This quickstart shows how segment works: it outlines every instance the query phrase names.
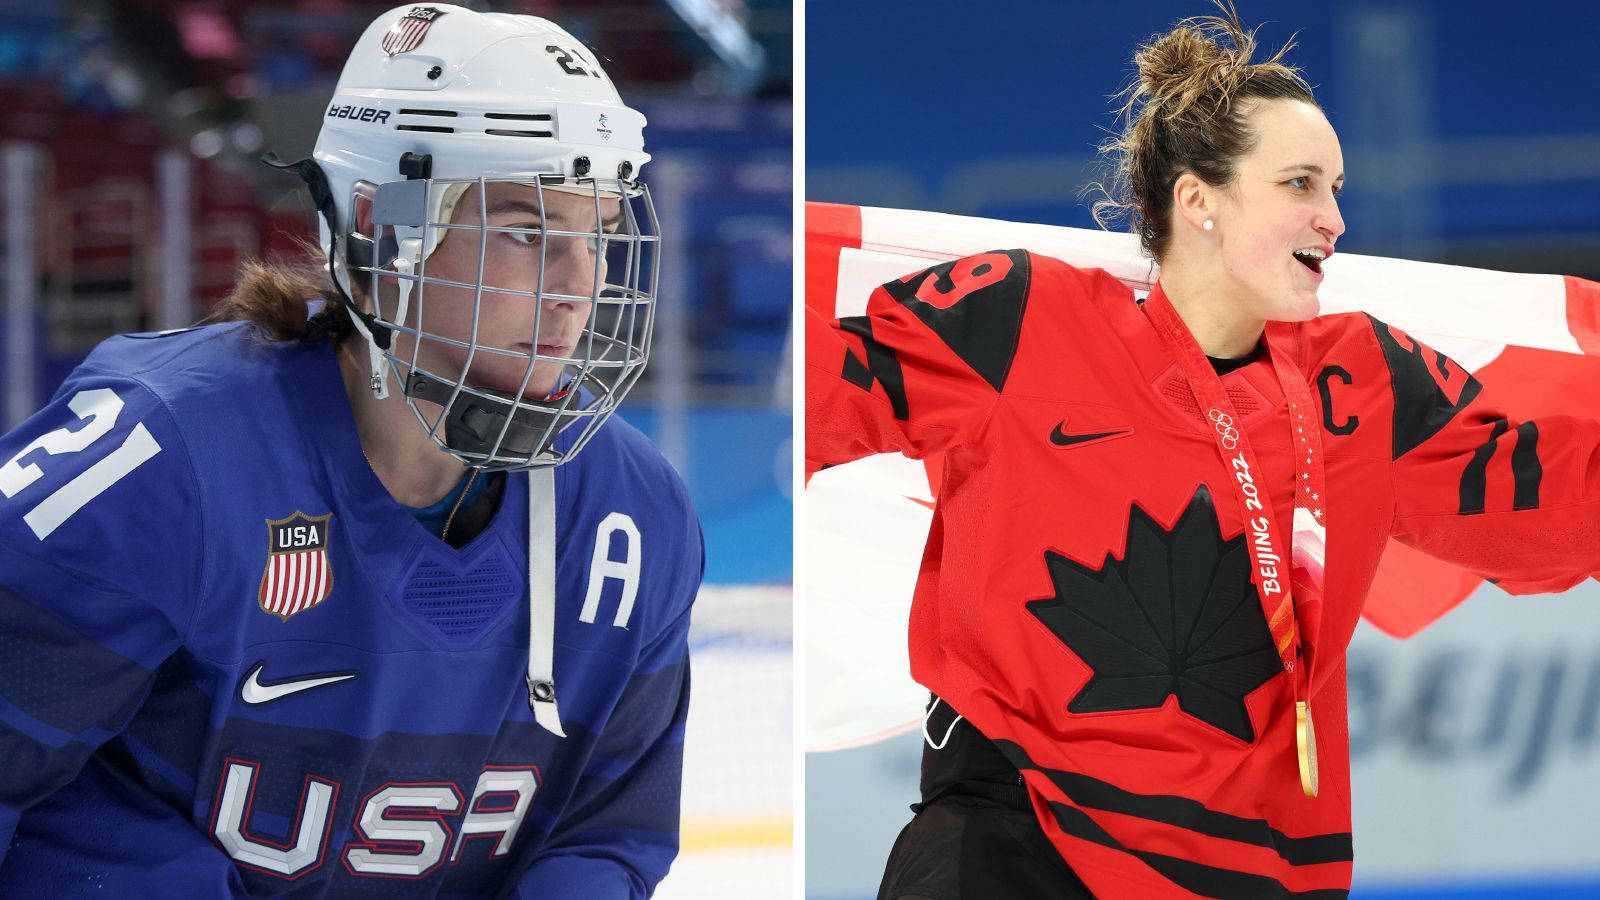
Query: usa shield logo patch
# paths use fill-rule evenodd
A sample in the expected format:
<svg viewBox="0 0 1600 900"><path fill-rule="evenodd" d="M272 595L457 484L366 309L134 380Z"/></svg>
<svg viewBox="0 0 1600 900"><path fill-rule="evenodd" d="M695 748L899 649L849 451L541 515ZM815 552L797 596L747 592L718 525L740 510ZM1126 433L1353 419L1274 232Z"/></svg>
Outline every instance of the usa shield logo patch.
<svg viewBox="0 0 1600 900"><path fill-rule="evenodd" d="M432 7L420 6L414 7L395 23L386 34L381 45L384 51L391 57L414 50L422 43L434 21L443 16L444 12Z"/></svg>
<svg viewBox="0 0 1600 900"><path fill-rule="evenodd" d="M268 558L262 578L258 601L261 609L284 620L321 602L331 592L332 576L328 556L328 543L331 513L313 518L297 510L291 517L266 522L269 533Z"/></svg>

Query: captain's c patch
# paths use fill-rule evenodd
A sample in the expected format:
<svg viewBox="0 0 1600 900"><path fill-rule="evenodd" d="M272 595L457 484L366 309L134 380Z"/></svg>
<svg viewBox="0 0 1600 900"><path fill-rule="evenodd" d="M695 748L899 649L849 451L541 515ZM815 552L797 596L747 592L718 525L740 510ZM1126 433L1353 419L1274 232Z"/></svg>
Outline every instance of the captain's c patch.
<svg viewBox="0 0 1600 900"><path fill-rule="evenodd" d="M291 517L266 522L269 533L268 555L260 586L258 601L261 609L284 620L321 602L331 592L332 576L327 553L331 513L315 517L296 511Z"/></svg>

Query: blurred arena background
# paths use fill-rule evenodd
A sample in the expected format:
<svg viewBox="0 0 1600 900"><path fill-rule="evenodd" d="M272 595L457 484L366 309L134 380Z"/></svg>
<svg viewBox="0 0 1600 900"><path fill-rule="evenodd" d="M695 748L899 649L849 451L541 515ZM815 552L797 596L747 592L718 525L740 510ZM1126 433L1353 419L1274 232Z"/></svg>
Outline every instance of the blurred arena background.
<svg viewBox="0 0 1600 900"><path fill-rule="evenodd" d="M647 114L647 170L666 237L655 358L622 414L655 438L686 478L704 524L709 562L693 634L695 676L684 786L683 851L659 897L788 897L791 881L791 359L792 7L788 0L506 0L467 3L478 10L533 13L558 21L596 51L627 101ZM295 254L294 237L314 235L311 204L299 182L256 161L268 149L291 161L309 154L344 59L364 26L393 1L0 0L0 68L5 100L0 122L0 255L5 303L0 325L0 425L9 428L41 405L87 350L112 333L188 326L231 289L236 264L246 258Z"/></svg>
<svg viewBox="0 0 1600 900"><path fill-rule="evenodd" d="M1340 250L1509 270L1600 277L1600 17L1592 3L1412 0L1323 4L1238 0L1239 11L1270 53L1298 30L1290 62L1300 65L1341 136L1348 175ZM1600 646L1600 585L1590 581L1562 596L1515 599L1489 586L1419 637L1400 643L1362 625L1349 656L1356 897L1600 897ZM1108 97L1126 84L1136 43L1183 17L1212 11L1206 0L963 3L947 2L809 0L806 6L806 200L921 209L1092 228L1080 188L1096 179L1094 149L1113 126ZM921 735L912 733L862 749L806 754L806 894L836 900L874 896L888 850L916 798Z"/></svg>

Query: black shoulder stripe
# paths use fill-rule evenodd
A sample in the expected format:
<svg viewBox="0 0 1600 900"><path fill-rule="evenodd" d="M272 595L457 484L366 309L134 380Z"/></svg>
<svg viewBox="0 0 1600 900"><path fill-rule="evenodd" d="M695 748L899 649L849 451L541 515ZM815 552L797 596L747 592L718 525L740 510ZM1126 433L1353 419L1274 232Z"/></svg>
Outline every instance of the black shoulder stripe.
<svg viewBox="0 0 1600 900"><path fill-rule="evenodd" d="M1481 392L1481 383L1446 356L1411 339L1378 319L1368 315L1389 370L1394 401L1392 459L1398 459L1436 434ZM1457 399L1451 402L1443 386L1457 380L1461 385ZM1425 356L1429 354L1433 356L1431 363Z"/></svg>
<svg viewBox="0 0 1600 900"><path fill-rule="evenodd" d="M1537 453L1538 429L1535 422L1525 422L1515 427L1515 444L1510 455L1513 481L1513 510L1539 509L1542 480L1542 466ZM1487 471L1500 439L1511 429L1507 419L1501 418L1493 421L1489 438L1477 448L1463 470L1460 482L1458 514L1465 516L1485 513L1487 486Z"/></svg>
<svg viewBox="0 0 1600 900"><path fill-rule="evenodd" d="M1006 741L993 741L1011 762L1024 770L1031 769L1043 773L1074 803L1084 807L1141 818L1213 837L1271 849L1291 865L1297 866L1349 861L1353 860L1353 841L1349 832L1298 837L1292 837L1274 828L1265 820L1247 818L1212 810L1192 799L1173 795L1148 795L1133 793L1087 775L1035 766L1020 745Z"/></svg>
<svg viewBox="0 0 1600 900"><path fill-rule="evenodd" d="M923 321L961 359L997 391L1002 391L1015 357L1031 282L1031 263L1025 250L1005 250L981 254L938 265L882 286L887 293Z"/></svg>
<svg viewBox="0 0 1600 900"><path fill-rule="evenodd" d="M1529 421L1517 426L1517 442L1512 454L1512 465L1515 484L1513 510L1538 509L1540 504L1539 495L1542 478L1542 467L1537 454L1538 429L1536 423Z"/></svg>
<svg viewBox="0 0 1600 900"><path fill-rule="evenodd" d="M871 320L867 315L839 318L841 329L861 337L868 357L865 364L852 353L847 351L841 377L869 392L875 379L882 384L897 420L909 421L909 409L905 389L903 371L893 349L877 341L873 336Z"/></svg>
<svg viewBox="0 0 1600 900"><path fill-rule="evenodd" d="M1487 481L1487 468L1496 448L1498 440L1509 428L1507 420L1502 418L1494 421L1488 440L1477 448L1463 470L1460 482L1458 514L1464 516L1484 513L1485 509Z"/></svg>
<svg viewBox="0 0 1600 900"><path fill-rule="evenodd" d="M841 376L847 381L866 391L870 391L875 378L868 367L854 352L847 350L844 360Z"/></svg>

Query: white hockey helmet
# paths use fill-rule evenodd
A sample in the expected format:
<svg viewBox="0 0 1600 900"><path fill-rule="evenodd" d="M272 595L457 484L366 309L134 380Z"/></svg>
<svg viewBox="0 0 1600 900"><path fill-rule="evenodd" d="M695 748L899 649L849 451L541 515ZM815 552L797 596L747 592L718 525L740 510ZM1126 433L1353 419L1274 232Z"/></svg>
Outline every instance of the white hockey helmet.
<svg viewBox="0 0 1600 900"><path fill-rule="evenodd" d="M450 4L400 6L379 16L364 32L350 55L326 112L312 159L292 165L309 184L323 217L321 236L335 283L363 283L372 312L361 312L345 290L348 312L371 348L373 391L383 398L393 376L418 419L440 446L467 464L491 470L559 465L583 447L637 380L648 357L659 265L659 231L649 193L638 174L649 157L643 148L644 115L626 106L592 52L562 28L540 17L477 12ZM540 355L537 312L523 353L478 333L484 303L530 303L540 310L558 300L587 310L588 321L576 346L557 356ZM508 231L540 244L536 287L484 284L483 251L490 239ZM587 240L596 264L588 297L545 289L547 239ZM426 261L449 231L463 231L479 241L477 282L430 277ZM497 181L528 187L538 206L537 227L493 227L488 225L488 196ZM428 285L472 291L471 334L443 335L429 329ZM596 214L578 231L546 228L545 200L552 192L589 198ZM474 359L514 357L525 366L520 390L493 389L468 382ZM464 359L454 371L432 371L419 357L428 342L451 347ZM536 365L561 366L560 382L546 398L525 396ZM455 209L475 186L477 210Z"/></svg>

